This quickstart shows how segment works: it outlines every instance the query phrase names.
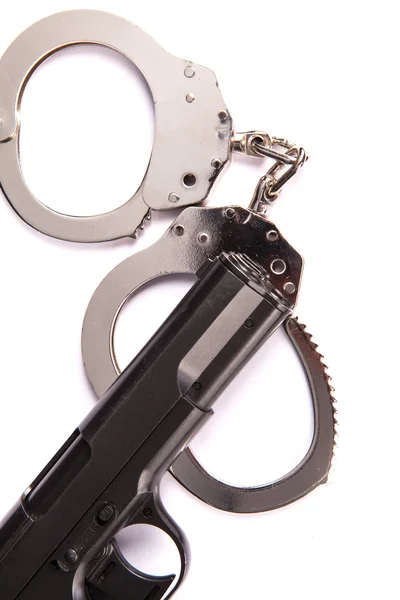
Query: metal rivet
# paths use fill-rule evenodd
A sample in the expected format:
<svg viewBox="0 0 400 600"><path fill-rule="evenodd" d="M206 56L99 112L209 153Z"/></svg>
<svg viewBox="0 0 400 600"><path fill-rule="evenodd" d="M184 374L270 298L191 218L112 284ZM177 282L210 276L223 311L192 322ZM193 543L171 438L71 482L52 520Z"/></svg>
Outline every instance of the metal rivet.
<svg viewBox="0 0 400 600"><path fill-rule="evenodd" d="M245 322L245 327L250 329L251 328L254 326L254 321L251 319L247 319Z"/></svg>
<svg viewBox="0 0 400 600"><path fill-rule="evenodd" d="M208 241L209 237L207 233L203 232L202 232L198 235L198 239L200 243L206 243Z"/></svg>
<svg viewBox="0 0 400 600"><path fill-rule="evenodd" d="M175 203L179 201L180 197L175 193L170 193L168 197L168 198L171 203Z"/></svg>
<svg viewBox="0 0 400 600"><path fill-rule="evenodd" d="M192 388L196 391L200 391L202 387L201 383L198 381L193 383Z"/></svg>
<svg viewBox="0 0 400 600"><path fill-rule="evenodd" d="M193 93L188 93L186 96L186 101L189 103L191 103L195 101L195 97Z"/></svg>
<svg viewBox="0 0 400 600"><path fill-rule="evenodd" d="M176 236L182 236L184 233L184 228L183 226L178 224L177 226L176 224L173 230Z"/></svg>
<svg viewBox="0 0 400 600"><path fill-rule="evenodd" d="M270 266L271 270L274 274L279 275L283 274L286 270L286 263L281 259L276 259L272 261Z"/></svg>
<svg viewBox="0 0 400 600"><path fill-rule="evenodd" d="M277 231L273 230L272 230L268 232L266 236L268 241L269 241L273 242L277 240L279 236Z"/></svg>
<svg viewBox="0 0 400 600"><path fill-rule="evenodd" d="M214 158L211 163L212 167L213 167L218 170L220 169L222 165L222 161L218 159Z"/></svg>
<svg viewBox="0 0 400 600"><path fill-rule="evenodd" d="M228 114L227 111L223 110L222 110L218 112L218 117L221 122L223 122L228 118Z"/></svg>
<svg viewBox="0 0 400 600"><path fill-rule="evenodd" d="M190 78L194 77L195 73L195 68L194 70L193 66L190 65L186 67L184 73L186 77Z"/></svg>
<svg viewBox="0 0 400 600"><path fill-rule="evenodd" d="M71 564L75 564L78 560L78 554L75 550L71 548L65 552L64 557L65 561Z"/></svg>
<svg viewBox="0 0 400 600"><path fill-rule="evenodd" d="M227 208L225 211L225 216L229 219L231 220L232 219L235 217L235 210L232 208Z"/></svg>
<svg viewBox="0 0 400 600"><path fill-rule="evenodd" d="M145 518L150 518L152 516L153 512L151 508L149 507L145 507L143 510L143 514Z"/></svg>
<svg viewBox="0 0 400 600"><path fill-rule="evenodd" d="M296 287L294 283L289 281L290 282L286 282L284 286L284 291L289 294L293 294L296 290Z"/></svg>

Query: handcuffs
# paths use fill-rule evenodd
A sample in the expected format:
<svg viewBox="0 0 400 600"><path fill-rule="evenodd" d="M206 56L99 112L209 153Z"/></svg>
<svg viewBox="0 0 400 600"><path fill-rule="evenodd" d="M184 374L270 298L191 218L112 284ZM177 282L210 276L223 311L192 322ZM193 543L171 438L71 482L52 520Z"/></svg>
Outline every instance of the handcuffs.
<svg viewBox="0 0 400 600"><path fill-rule="evenodd" d="M304 150L284 139L272 137L260 130L234 134L232 119L219 90L215 75L209 69L170 55L138 27L120 17L100 11L75 10L57 14L42 20L30 27L13 42L0 61L0 186L9 203L24 221L42 233L60 239L78 242L103 242L126 237L135 238L151 215L152 210L184 209L160 239L149 248L126 259L109 273L99 285L88 305L82 328L82 353L87 376L96 394L102 396L119 374L113 342L116 321L122 308L129 298L150 280L172 273L198 273L204 264L224 251L244 252L251 246L267 270L274 286L296 303L303 262L265 215L284 185L308 159ZM32 194L23 177L19 157L19 108L26 83L38 66L51 55L64 48L78 44L94 44L109 47L124 55L140 69L150 88L155 107L155 129L153 149L148 168L137 192L120 207L104 214L82 217L61 214L44 205ZM171 468L172 474L185 488L210 505L226 511L246 513L275 509L294 501L327 480L335 441L335 411L329 376L311 337L297 320L289 317L283 325L303 365L311 390L314 415L314 436L306 456L290 473L270 484L251 487L230 486L207 473L187 447ZM249 207L229 206L222 208L203 208L214 183L231 159L234 152L258 158L271 157L276 163L258 183Z"/></svg>

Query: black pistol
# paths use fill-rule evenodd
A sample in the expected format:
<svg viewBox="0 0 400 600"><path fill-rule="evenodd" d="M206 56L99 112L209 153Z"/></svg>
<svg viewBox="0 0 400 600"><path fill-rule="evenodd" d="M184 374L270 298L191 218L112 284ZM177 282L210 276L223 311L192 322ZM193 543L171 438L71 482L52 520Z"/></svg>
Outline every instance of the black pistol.
<svg viewBox="0 0 400 600"><path fill-rule="evenodd" d="M188 561L188 548L184 535L163 508L158 493L160 480L199 429L213 413L212 407L219 393L251 355L291 313L294 303L274 286L264 267L253 257L243 253L224 252L203 266L198 280L157 332L129 365L28 489L0 525L0 600L157 600L176 591L184 577ZM150 577L134 569L121 554L113 537L123 528L141 522L151 523L167 532L178 546L182 564L181 572L178 576ZM301 257L290 247L292 261L301 266Z"/></svg>

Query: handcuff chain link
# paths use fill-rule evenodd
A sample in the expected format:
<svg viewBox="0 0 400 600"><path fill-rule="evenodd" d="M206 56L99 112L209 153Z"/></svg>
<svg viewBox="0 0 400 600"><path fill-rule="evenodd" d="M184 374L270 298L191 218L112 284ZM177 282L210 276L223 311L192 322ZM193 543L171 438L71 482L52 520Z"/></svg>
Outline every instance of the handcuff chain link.
<svg viewBox="0 0 400 600"><path fill-rule="evenodd" d="M260 214L264 215L269 207L277 198L282 188L300 169L308 159L304 148L298 146L294 143L284 138L272 136L264 132L256 131L251 131L244 133L238 133L233 136L232 141L232 151L259 158L267 157L272 158L276 161L264 176L259 181L257 185L249 208ZM282 148L284 152L280 151Z"/></svg>

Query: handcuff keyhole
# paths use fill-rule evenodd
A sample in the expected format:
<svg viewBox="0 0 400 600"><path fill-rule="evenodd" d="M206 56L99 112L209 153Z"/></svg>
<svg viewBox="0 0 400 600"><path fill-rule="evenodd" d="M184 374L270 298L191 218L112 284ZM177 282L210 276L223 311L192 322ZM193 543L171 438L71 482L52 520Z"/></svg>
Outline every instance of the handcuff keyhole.
<svg viewBox="0 0 400 600"><path fill-rule="evenodd" d="M184 175L183 180L183 184L187 187L193 187L196 183L196 176L192 173L188 173Z"/></svg>

